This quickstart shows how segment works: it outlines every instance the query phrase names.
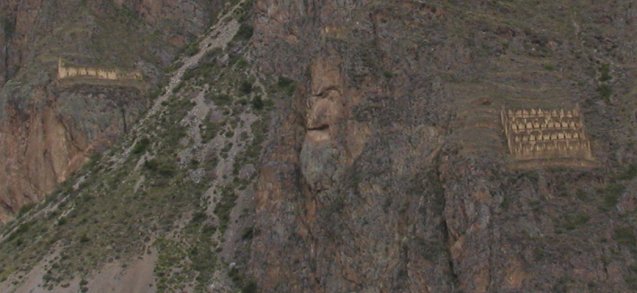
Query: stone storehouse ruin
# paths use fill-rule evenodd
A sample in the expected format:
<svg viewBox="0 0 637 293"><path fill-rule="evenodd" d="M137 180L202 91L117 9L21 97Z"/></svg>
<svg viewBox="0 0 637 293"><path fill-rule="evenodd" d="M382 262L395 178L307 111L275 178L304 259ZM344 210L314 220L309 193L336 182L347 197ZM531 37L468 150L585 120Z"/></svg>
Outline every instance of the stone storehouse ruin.
<svg viewBox="0 0 637 293"><path fill-rule="evenodd" d="M141 72L137 71L127 71L115 69L107 69L95 67L85 67L67 66L63 60L60 58L58 59L57 78L59 80L101 80L105 81L138 82L143 80L143 76Z"/></svg>
<svg viewBox="0 0 637 293"><path fill-rule="evenodd" d="M592 166L594 162L591 150L591 143L586 133L581 109L577 106L572 109L519 109L515 110L502 108L501 117L509 151L517 166L525 167L542 166L548 165L568 167L585 167Z"/></svg>

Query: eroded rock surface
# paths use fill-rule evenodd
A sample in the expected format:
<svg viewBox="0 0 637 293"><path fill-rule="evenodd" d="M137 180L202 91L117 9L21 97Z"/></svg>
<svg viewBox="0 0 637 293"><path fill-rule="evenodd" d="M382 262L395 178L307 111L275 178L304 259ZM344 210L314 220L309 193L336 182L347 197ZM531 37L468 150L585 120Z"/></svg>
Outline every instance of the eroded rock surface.
<svg viewBox="0 0 637 293"><path fill-rule="evenodd" d="M150 104L149 93L137 89L113 86L77 86L62 88L55 83L56 57L68 58L81 65L132 68L144 71L148 89L160 79L160 69L166 67L178 51L206 29L210 23L224 7L223 1L74 1L24 1L2 0L0 4L0 161L4 162L0 175L0 223L8 220L25 204L36 202L51 192L72 173L80 168L93 153L103 151L129 129Z"/></svg>
<svg viewBox="0 0 637 293"><path fill-rule="evenodd" d="M635 174L625 171L628 166L634 166L637 153L627 145L634 144L635 72L635 45L624 40L634 38L637 31L626 26L636 22L634 6L623 0L612 6L597 4L536 3L417 3L413 1L317 2L257 0L255 21L261 53L260 69L270 75L296 78L300 84L292 100L279 112L281 126L274 130L261 170L257 194L256 225L261 232L253 241L252 271L263 292L470 292L571 291L585 292L634 290L634 232L634 203L628 187L635 185ZM499 115L502 108L569 107L579 104L586 116L586 128L592 138L592 153L601 165L596 168L536 168L522 172L508 168L510 159ZM532 25L525 25L529 15L536 15Z"/></svg>

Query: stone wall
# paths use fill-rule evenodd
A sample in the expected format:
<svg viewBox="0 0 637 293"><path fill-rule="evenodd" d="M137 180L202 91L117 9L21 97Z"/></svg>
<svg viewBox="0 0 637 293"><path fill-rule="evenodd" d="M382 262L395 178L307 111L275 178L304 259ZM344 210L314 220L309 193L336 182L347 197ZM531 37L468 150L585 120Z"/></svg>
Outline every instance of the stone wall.
<svg viewBox="0 0 637 293"><path fill-rule="evenodd" d="M142 73L138 71L128 71L98 68L96 67L80 67L66 66L63 60L59 57L58 62L58 69L57 76L58 80L76 78L83 78L118 81L141 81L143 78Z"/></svg>
<svg viewBox="0 0 637 293"><path fill-rule="evenodd" d="M534 109L502 110L501 117L510 153L515 160L537 160L570 159L589 161L593 161L590 141L586 133L580 108L576 106L572 109Z"/></svg>

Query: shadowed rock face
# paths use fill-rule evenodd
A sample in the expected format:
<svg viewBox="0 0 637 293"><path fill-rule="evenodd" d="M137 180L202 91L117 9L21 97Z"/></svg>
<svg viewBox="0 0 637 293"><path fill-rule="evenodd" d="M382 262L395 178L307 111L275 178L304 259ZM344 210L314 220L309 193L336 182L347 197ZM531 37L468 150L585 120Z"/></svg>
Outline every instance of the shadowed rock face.
<svg viewBox="0 0 637 293"><path fill-rule="evenodd" d="M258 0L255 9L255 27L261 52L260 70L272 75L298 78L300 86L286 108L277 113L284 122L275 130L261 170L257 193L256 226L260 232L253 241L251 270L263 292L416 292L623 291L635 289L635 252L628 243L634 243L635 215L633 190L611 195L606 190L610 185L634 186L634 176L621 176L626 167L636 162L635 140L636 44L628 41L637 37L637 8L628 1L615 1L613 5L561 2L534 4L519 2L504 4L482 2L460 3L437 2L422 4L411 1L292 1ZM500 120L500 108L558 107L580 103L599 168L580 170L566 168L519 171L508 169L510 158ZM616 232L628 226L631 231L624 242ZM604 94L606 86L612 87L612 95Z"/></svg>
<svg viewBox="0 0 637 293"><path fill-rule="evenodd" d="M4 162L0 174L0 222L4 222L24 204L40 200L73 172L83 165L94 152L104 150L132 125L149 104L148 94L137 89L112 86L76 86L61 88L52 83L56 80L54 59L67 56L80 65L99 65L141 69L149 78L148 83L156 83L161 76L160 68L167 66L179 49L199 35L222 8L223 1L186 0L182 1L24 1L0 0L0 161Z"/></svg>

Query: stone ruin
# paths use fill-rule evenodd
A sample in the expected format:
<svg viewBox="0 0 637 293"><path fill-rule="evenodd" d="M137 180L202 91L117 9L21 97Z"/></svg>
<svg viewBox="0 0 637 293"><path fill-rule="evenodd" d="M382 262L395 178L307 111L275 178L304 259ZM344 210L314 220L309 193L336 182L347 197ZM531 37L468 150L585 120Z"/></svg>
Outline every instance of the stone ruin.
<svg viewBox="0 0 637 293"><path fill-rule="evenodd" d="M127 71L107 69L92 67L81 67L67 66L63 60L59 57L58 61L57 76L58 80L73 79L78 79L114 81L142 81L143 79L142 73L138 71Z"/></svg>
<svg viewBox="0 0 637 293"><path fill-rule="evenodd" d="M510 154L519 166L543 166L547 165L567 167L588 167L594 165L594 160L591 150L591 143L586 133L581 109L577 106L572 109L519 109L515 110L502 108L501 118Z"/></svg>

